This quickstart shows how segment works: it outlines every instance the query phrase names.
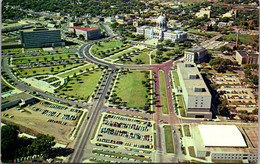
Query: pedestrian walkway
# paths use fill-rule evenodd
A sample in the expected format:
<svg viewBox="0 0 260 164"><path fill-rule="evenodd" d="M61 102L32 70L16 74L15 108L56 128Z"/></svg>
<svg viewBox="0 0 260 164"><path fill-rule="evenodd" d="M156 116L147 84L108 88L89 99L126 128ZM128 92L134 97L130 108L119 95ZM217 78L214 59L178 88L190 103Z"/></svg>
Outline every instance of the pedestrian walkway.
<svg viewBox="0 0 260 164"><path fill-rule="evenodd" d="M60 86L64 84L64 79L56 75L41 75L37 76L25 78L22 78L23 81L27 83L36 88L38 88L45 92L46 91L52 93L54 93L56 88L57 89ZM58 79L58 80L55 81L51 83L49 83L45 81L42 80L47 79L54 77ZM52 84L55 82L58 82L58 81L62 82L56 87L50 84ZM44 76L48 76L40 80L36 79L36 77L41 77Z"/></svg>

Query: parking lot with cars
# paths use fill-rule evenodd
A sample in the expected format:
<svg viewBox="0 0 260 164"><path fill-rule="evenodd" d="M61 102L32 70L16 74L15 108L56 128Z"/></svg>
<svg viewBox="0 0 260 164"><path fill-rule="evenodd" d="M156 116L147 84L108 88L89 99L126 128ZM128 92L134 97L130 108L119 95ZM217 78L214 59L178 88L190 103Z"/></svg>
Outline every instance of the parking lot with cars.
<svg viewBox="0 0 260 164"><path fill-rule="evenodd" d="M91 161L102 162L109 162L113 163L118 162L148 162L152 161L152 154L154 150L154 133L153 122L148 120L131 117L123 116L115 114L109 113L103 113L100 121L94 138L92 141L95 145L92 151L93 154L90 159Z"/></svg>
<svg viewBox="0 0 260 164"><path fill-rule="evenodd" d="M34 135L39 134L37 133L49 134L55 137L55 140L60 143L66 144L71 141L70 139L70 135L73 129L75 128L77 120L79 119L83 112L78 109L74 108L69 108L64 106L52 104L47 102L40 102L31 106L21 107L14 107L2 112L2 118L4 122L18 124L22 126L21 130L29 134Z"/></svg>

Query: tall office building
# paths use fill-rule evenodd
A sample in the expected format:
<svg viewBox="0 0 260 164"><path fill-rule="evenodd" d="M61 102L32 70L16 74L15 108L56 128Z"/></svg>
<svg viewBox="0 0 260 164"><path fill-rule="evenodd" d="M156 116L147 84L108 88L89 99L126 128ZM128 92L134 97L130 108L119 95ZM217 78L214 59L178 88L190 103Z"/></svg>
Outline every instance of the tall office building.
<svg viewBox="0 0 260 164"><path fill-rule="evenodd" d="M35 29L21 30L20 32L21 44L22 44L24 48L34 48L45 47L49 47L65 45L65 43L61 41L61 37L60 30L54 29L36 28Z"/></svg>

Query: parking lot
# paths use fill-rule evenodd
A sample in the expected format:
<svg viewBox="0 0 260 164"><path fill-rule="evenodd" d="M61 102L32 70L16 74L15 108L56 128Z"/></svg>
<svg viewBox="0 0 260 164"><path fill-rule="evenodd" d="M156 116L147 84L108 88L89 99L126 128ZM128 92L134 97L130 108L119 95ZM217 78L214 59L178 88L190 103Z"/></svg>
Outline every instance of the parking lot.
<svg viewBox="0 0 260 164"><path fill-rule="evenodd" d="M109 113L104 113L99 124L98 128L92 143L96 144L92 151L94 153L90 159L93 161L104 162L147 162L152 160L152 153L154 149L154 130L152 121L132 117L128 117ZM108 157L104 160L103 157ZM109 161L102 161L107 160Z"/></svg>
<svg viewBox="0 0 260 164"><path fill-rule="evenodd" d="M212 76L212 80L217 84L223 85L223 84L227 85L225 84L232 85L241 85L242 81L242 79L241 79L236 75L238 74L216 74Z"/></svg>
<svg viewBox="0 0 260 164"><path fill-rule="evenodd" d="M66 144L71 141L70 139L70 134L75 126L77 120L82 112L75 108L69 108L65 107L44 102L39 102L39 103L29 106L21 108L19 107L14 107L2 112L2 117L1 117L4 122L11 122L22 126L21 131L25 132L32 135L36 135L38 133L49 134L55 137L55 141L61 143Z"/></svg>

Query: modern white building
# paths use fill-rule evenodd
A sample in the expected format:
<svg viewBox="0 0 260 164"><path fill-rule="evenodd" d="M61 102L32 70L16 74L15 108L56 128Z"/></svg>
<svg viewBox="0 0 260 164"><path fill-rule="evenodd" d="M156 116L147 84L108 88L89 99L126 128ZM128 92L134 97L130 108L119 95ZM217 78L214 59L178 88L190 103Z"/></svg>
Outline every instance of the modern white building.
<svg viewBox="0 0 260 164"><path fill-rule="evenodd" d="M137 34L142 34L147 39L159 39L163 38L164 40L169 39L171 39L174 43L177 38L179 38L185 40L187 40L187 33L183 31L177 30L172 30L167 28L167 21L165 15L163 15L161 14L158 18L156 22L156 27L147 26L137 27Z"/></svg>
<svg viewBox="0 0 260 164"><path fill-rule="evenodd" d="M207 54L207 50L204 48L200 46L195 46L195 47L188 49L184 50L184 61L189 62L195 63L199 63L206 62L208 59Z"/></svg>
<svg viewBox="0 0 260 164"><path fill-rule="evenodd" d="M223 160L232 161L240 161L243 163L251 163L251 162L255 163L258 159L258 138L257 136L258 130L257 126L241 126L237 127L236 125L225 125L207 124L209 125L203 124L191 124L191 137L194 141L192 146L193 146L195 151L196 157L210 157L213 162L218 163L218 160L223 161Z"/></svg>
<svg viewBox="0 0 260 164"><path fill-rule="evenodd" d="M200 73L198 69L194 63L187 62L185 63L177 63L177 73L179 77L180 84L182 92L182 97L183 95L185 110L186 108L187 117L204 118L212 118L212 113L210 112L211 106L211 101L212 97Z"/></svg>

